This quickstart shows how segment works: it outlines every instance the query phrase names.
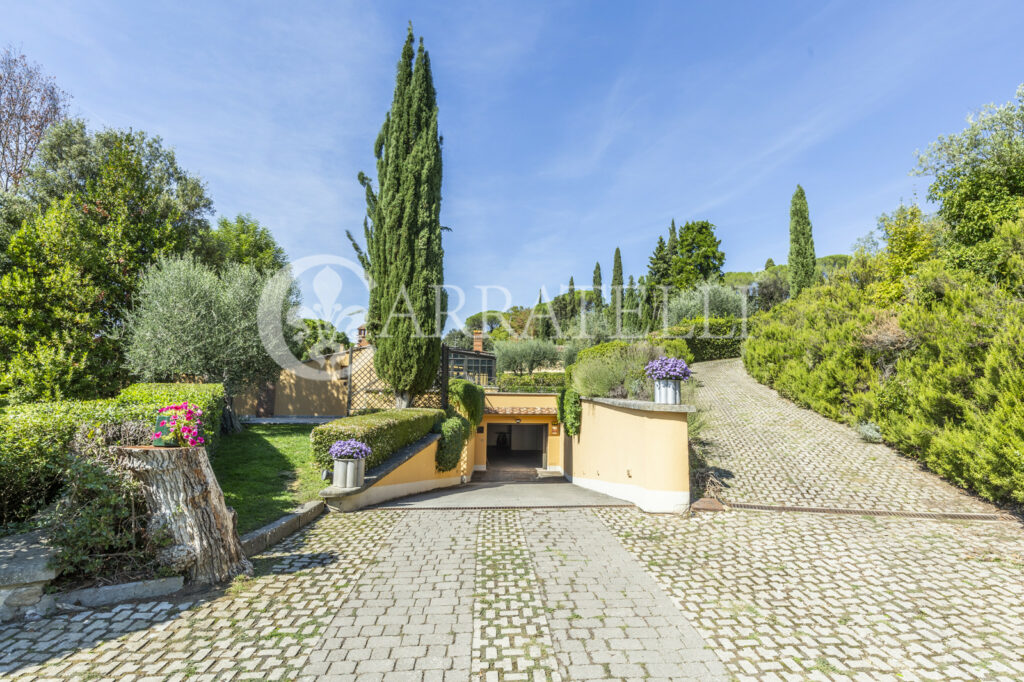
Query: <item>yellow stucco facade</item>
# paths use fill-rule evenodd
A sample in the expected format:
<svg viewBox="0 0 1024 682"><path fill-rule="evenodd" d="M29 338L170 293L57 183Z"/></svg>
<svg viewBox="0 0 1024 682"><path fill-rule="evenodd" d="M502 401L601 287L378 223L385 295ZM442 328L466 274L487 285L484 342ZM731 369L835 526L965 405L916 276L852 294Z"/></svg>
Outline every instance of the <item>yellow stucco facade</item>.
<svg viewBox="0 0 1024 682"><path fill-rule="evenodd" d="M662 406L634 401L583 398L580 434L571 440L565 474L573 483L633 502L647 512L682 512L689 507L689 462L687 416L693 408L685 406Z"/></svg>
<svg viewBox="0 0 1024 682"><path fill-rule="evenodd" d="M542 425L546 427L543 457L547 468L553 470L561 470L563 457L563 430L556 417L557 403L556 394L540 393L506 393L488 392L485 396L485 415L473 439L475 455L474 462L474 470L479 471L485 470L487 466L487 446L488 428L493 425Z"/></svg>

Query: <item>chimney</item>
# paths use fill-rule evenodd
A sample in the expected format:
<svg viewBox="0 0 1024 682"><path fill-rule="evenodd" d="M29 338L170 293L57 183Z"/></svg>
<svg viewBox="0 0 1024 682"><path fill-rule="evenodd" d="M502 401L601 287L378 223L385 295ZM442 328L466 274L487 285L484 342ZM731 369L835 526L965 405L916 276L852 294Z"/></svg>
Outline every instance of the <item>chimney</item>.
<svg viewBox="0 0 1024 682"><path fill-rule="evenodd" d="M364 347L370 344L369 343L366 337L366 329L365 325L358 326L358 347Z"/></svg>
<svg viewBox="0 0 1024 682"><path fill-rule="evenodd" d="M473 330L473 350L475 351L482 352L484 349L484 341L483 334L481 330Z"/></svg>

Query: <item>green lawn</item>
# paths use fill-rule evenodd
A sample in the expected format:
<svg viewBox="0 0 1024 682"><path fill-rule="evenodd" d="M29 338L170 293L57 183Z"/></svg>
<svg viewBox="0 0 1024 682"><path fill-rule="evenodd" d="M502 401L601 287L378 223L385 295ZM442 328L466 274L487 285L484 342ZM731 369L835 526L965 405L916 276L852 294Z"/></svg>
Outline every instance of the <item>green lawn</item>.
<svg viewBox="0 0 1024 682"><path fill-rule="evenodd" d="M247 427L242 433L222 438L212 459L212 466L229 505L238 512L238 533L242 534L260 527L294 510L297 505L316 498L318 491L328 485L320 480L320 472L313 467L310 440L311 425L255 425Z"/></svg>

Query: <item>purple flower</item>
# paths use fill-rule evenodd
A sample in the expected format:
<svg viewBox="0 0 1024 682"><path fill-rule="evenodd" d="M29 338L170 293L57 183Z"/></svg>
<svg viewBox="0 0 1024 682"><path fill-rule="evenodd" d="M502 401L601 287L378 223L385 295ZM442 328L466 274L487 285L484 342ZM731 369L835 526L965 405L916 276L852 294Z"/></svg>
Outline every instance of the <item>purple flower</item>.
<svg viewBox="0 0 1024 682"><path fill-rule="evenodd" d="M332 458L336 460L347 459L365 459L372 453L371 448L363 442L356 440L340 440L333 443L328 452Z"/></svg>
<svg viewBox="0 0 1024 682"><path fill-rule="evenodd" d="M646 366L645 371L648 377L654 380L687 380L691 375L691 371L684 360L680 358L671 358L663 356L649 362Z"/></svg>

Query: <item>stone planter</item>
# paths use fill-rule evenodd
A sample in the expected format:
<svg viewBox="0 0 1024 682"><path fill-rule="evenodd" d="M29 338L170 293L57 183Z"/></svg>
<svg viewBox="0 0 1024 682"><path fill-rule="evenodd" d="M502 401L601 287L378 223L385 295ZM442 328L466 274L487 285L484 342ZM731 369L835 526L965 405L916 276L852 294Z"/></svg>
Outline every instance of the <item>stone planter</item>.
<svg viewBox="0 0 1024 682"><path fill-rule="evenodd" d="M364 484L365 470L365 459L342 459L334 461L334 465L333 486L341 488L359 488Z"/></svg>
<svg viewBox="0 0 1024 682"><path fill-rule="evenodd" d="M658 379L654 383L654 403L661 404L676 405L681 404L681 380Z"/></svg>

